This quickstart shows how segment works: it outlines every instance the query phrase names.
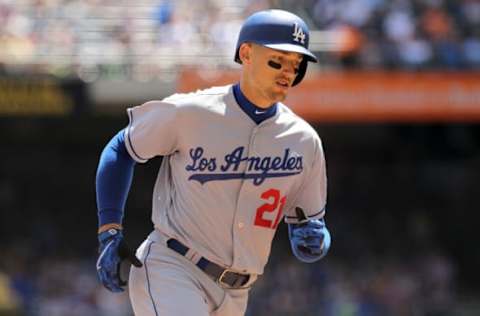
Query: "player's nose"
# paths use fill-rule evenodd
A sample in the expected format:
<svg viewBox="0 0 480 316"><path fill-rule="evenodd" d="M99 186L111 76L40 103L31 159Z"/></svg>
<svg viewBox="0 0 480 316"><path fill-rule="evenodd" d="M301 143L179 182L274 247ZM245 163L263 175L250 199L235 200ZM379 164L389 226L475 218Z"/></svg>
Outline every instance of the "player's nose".
<svg viewBox="0 0 480 316"><path fill-rule="evenodd" d="M293 80L296 75L298 71L298 66L293 62L287 62L283 64L282 70L283 74L287 76L288 76L288 78Z"/></svg>
<svg viewBox="0 0 480 316"><path fill-rule="evenodd" d="M297 73L297 72L296 68L290 65L287 66L282 68L282 74L285 78L289 80L290 84L293 81Z"/></svg>

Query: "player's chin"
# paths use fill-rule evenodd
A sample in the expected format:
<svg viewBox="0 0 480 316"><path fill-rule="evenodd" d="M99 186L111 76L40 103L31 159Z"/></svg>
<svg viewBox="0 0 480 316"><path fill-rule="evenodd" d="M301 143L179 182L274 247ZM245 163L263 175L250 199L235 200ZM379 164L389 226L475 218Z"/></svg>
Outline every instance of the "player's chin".
<svg viewBox="0 0 480 316"><path fill-rule="evenodd" d="M282 101L286 98L290 87L288 85L284 85L276 84L272 90L273 94L274 94L277 101Z"/></svg>

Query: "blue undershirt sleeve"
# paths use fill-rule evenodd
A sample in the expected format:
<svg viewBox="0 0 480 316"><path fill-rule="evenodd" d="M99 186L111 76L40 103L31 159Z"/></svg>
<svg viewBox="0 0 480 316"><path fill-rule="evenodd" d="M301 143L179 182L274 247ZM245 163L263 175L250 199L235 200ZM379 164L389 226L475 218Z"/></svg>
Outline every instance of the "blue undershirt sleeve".
<svg viewBox="0 0 480 316"><path fill-rule="evenodd" d="M134 170L135 162L126 149L124 137L124 130L122 130L114 136L106 146L101 154L96 176L96 195L98 214L98 218L99 226L110 223L122 223L125 205L132 181Z"/></svg>

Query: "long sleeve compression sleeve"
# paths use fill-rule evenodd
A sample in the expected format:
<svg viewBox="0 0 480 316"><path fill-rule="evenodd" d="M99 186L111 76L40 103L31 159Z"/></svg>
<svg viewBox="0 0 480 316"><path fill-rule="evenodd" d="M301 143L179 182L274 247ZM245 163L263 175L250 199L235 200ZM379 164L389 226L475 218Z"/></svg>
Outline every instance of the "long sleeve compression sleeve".
<svg viewBox="0 0 480 316"><path fill-rule="evenodd" d="M125 145L124 134L124 130L122 130L114 136L106 146L101 154L96 176L96 195L98 214L99 227L109 223L117 223L121 224L123 217L125 205L132 181L134 170L135 162L127 151Z"/></svg>

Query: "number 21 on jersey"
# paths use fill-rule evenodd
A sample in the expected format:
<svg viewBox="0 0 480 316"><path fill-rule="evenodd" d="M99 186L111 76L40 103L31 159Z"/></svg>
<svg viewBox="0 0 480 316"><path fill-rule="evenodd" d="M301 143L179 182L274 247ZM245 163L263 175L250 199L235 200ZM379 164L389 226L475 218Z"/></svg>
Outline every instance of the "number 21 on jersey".
<svg viewBox="0 0 480 316"><path fill-rule="evenodd" d="M283 212L283 208L286 202L286 196L281 197L280 191L276 189L269 189L261 194L261 198L267 202L259 207L256 211L255 220L254 225L267 228L276 229L282 216ZM266 215L272 213L270 216L266 217ZM269 218L274 218L273 220Z"/></svg>

